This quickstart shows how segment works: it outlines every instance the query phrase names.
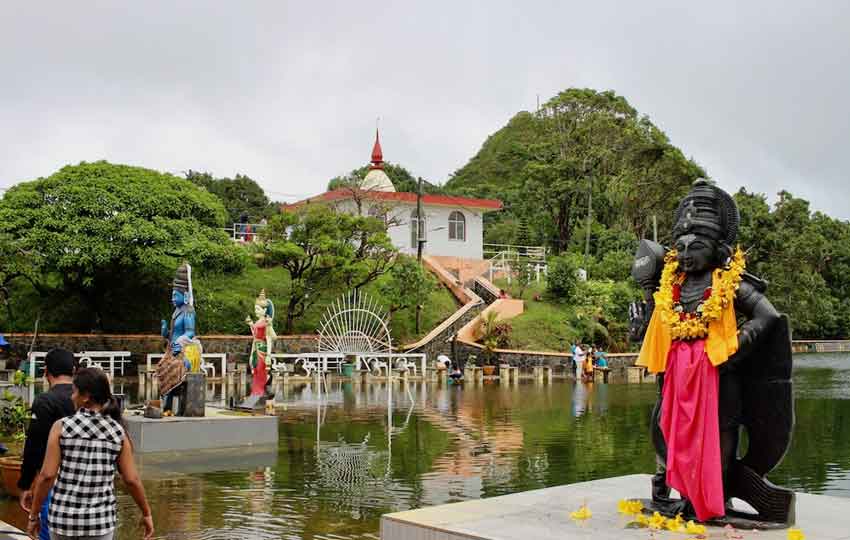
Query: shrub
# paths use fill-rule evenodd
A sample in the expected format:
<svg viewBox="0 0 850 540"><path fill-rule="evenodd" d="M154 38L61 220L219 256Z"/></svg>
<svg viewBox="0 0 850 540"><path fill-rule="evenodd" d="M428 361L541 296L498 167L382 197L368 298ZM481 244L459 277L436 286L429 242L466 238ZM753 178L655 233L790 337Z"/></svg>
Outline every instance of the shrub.
<svg viewBox="0 0 850 540"><path fill-rule="evenodd" d="M574 301L577 290L578 280L577 274L578 266L573 257L566 255L562 255L549 258L548 265L547 288L546 293L549 298L553 300L568 303Z"/></svg>

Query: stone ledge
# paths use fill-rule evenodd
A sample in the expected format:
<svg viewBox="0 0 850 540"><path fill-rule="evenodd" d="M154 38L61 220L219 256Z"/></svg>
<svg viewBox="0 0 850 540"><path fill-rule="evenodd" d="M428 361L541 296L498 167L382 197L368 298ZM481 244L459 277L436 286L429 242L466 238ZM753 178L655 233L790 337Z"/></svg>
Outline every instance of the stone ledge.
<svg viewBox="0 0 850 540"><path fill-rule="evenodd" d="M604 540L646 540L649 536L647 529L625 529L631 518L618 513L618 500L648 497L651 475L637 474L530 491L497 497L436 506L384 515L381 519L381 540L562 540L581 539ZM850 528L842 516L850 515L850 499L797 493L797 525L810 540L850 540ZM737 531L741 540L786 540L787 530L769 531ZM590 519L582 521L571 520L570 513L586 503L593 515ZM665 531L654 531L655 540L681 540L691 536ZM725 538L723 528L711 527L708 531L708 538Z"/></svg>

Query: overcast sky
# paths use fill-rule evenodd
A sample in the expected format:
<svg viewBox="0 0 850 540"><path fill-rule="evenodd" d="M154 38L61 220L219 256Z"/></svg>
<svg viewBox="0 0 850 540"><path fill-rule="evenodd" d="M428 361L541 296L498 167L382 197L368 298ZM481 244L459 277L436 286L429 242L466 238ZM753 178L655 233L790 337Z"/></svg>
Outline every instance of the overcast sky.
<svg viewBox="0 0 850 540"><path fill-rule="evenodd" d="M275 200L287 200L323 191L328 179L368 162L378 116L385 157L432 181L443 182L474 155L488 135L501 128L516 111L533 110L538 94L543 101L569 86L616 90L669 135L670 139L729 191L742 186L771 196L783 188L811 201L813 207L848 220L850 213L850 2L635 2L438 2L229 2L20 2L6 5L0 16L0 187L50 174L64 164L104 159L178 173L192 168L227 177L239 172L257 179Z"/></svg>

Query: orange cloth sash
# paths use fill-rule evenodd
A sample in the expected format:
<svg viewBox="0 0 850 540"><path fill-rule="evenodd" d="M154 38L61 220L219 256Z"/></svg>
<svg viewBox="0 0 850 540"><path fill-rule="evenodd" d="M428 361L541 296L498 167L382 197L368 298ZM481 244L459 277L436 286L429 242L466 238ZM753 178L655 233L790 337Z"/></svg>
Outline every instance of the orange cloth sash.
<svg viewBox="0 0 850 540"><path fill-rule="evenodd" d="M716 367L725 362L738 349L737 322L733 302L730 302L724 307L720 318L710 321L705 346L706 353L712 365ZM636 365L646 367L652 373L661 373L665 371L669 352L672 341L668 324L662 320L659 311L655 310L651 318ZM720 272L718 268L713 274L713 287L717 287L717 283Z"/></svg>

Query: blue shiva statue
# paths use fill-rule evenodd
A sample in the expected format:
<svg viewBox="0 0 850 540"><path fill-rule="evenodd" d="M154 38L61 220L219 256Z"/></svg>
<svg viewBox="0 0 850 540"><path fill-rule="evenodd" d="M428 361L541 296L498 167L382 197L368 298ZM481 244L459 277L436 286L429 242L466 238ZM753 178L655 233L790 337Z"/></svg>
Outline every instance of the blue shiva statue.
<svg viewBox="0 0 850 540"><path fill-rule="evenodd" d="M157 367L157 376L165 403L164 411L169 409L172 399L187 372L200 372L202 350L200 341L196 338L196 314L194 308L191 274L191 267L187 262L178 268L173 282L171 302L174 307L170 322L161 320L161 334L167 341L165 354Z"/></svg>

